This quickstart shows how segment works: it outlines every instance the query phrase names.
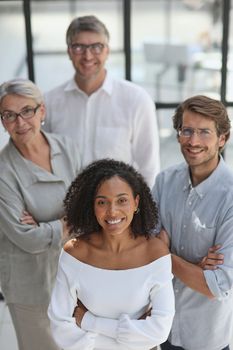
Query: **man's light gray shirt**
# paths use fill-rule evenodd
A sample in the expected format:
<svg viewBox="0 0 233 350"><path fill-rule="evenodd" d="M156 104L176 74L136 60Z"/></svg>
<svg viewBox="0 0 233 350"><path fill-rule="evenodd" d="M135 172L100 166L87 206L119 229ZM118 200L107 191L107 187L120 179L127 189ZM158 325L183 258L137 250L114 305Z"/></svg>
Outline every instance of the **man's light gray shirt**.
<svg viewBox="0 0 233 350"><path fill-rule="evenodd" d="M209 248L216 244L221 244L220 252L224 254L224 264L219 266L215 271L205 270L204 274L207 283L215 299L211 300L183 284L178 278L174 278L174 287L176 302L176 312L169 340L174 345L180 346L188 350L219 350L228 345L232 337L233 303L232 289L233 285L233 174L221 157L218 168L204 181L194 188L191 185L188 166L184 163L170 168L160 173L157 178L153 190L153 194L159 208L161 224L171 237L171 252L192 263L198 263L207 253Z"/></svg>

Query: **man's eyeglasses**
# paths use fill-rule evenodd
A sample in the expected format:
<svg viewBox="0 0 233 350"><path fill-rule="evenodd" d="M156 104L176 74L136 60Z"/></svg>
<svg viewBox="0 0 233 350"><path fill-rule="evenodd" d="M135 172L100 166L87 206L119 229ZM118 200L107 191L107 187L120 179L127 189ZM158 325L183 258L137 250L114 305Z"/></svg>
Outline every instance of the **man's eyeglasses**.
<svg viewBox="0 0 233 350"><path fill-rule="evenodd" d="M213 133L214 132L209 129L204 128L202 129L196 129L188 127L183 127L185 128L181 128L178 132L178 135L181 137L186 138L190 138L195 134L196 134L203 140L207 139L211 137Z"/></svg>
<svg viewBox="0 0 233 350"><path fill-rule="evenodd" d="M23 118L24 119L29 119L35 116L36 113L38 109L41 105L40 104L35 107L36 108L30 107L26 107L19 113L18 113L11 111L4 111L0 113L0 116L3 121L7 123L12 123L16 121L16 120L19 116Z"/></svg>
<svg viewBox="0 0 233 350"><path fill-rule="evenodd" d="M75 55L81 55L85 53L88 48L93 55L97 55L101 54L103 50L107 45L102 43L97 42L97 43L90 44L88 45L76 43L70 45L70 47L72 51Z"/></svg>

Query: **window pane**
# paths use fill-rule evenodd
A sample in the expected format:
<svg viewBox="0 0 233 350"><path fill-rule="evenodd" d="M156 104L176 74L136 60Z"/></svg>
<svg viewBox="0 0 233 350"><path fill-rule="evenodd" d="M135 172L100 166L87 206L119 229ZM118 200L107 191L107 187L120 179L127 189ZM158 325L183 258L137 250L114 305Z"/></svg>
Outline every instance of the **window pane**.
<svg viewBox="0 0 233 350"><path fill-rule="evenodd" d="M22 5L22 1L0 1L0 41L1 53L0 57L1 75L1 82L11 79L15 77L20 77L27 78L26 53L25 30L24 18L23 14Z"/></svg>
<svg viewBox="0 0 233 350"><path fill-rule="evenodd" d="M132 0L132 44L133 80L144 86L149 91L156 101L163 102L175 102L180 101L191 95L202 93L218 98L220 97L220 83L222 27L221 17L222 3L214 0L206 1L155 0Z"/></svg>
<svg viewBox="0 0 233 350"><path fill-rule="evenodd" d="M179 163L183 161L183 157L180 151L180 148L176 136L176 132L173 128L172 117L174 113L174 109L158 109L157 112L158 121L160 133L160 147L161 165L161 169L164 169L172 165Z"/></svg>
<svg viewBox="0 0 233 350"><path fill-rule="evenodd" d="M226 161L229 166L233 169L233 133L231 129L231 134L230 138L227 143L224 152L224 156ZM231 119L231 123L233 126L233 108L228 108L228 112L229 118Z"/></svg>
<svg viewBox="0 0 233 350"><path fill-rule="evenodd" d="M22 1L0 1L0 44L1 50L0 61L1 73L0 75L1 79L0 84L8 80L18 77L27 78L26 52L25 33L25 27L23 14L22 9ZM4 128L0 122L0 150L6 144L9 138L7 132L4 132Z"/></svg>
<svg viewBox="0 0 233 350"><path fill-rule="evenodd" d="M229 51L228 62L227 81L227 98L226 96L227 101L229 101L233 102L233 2L232 5L230 12L230 17L229 36L229 43L228 47Z"/></svg>

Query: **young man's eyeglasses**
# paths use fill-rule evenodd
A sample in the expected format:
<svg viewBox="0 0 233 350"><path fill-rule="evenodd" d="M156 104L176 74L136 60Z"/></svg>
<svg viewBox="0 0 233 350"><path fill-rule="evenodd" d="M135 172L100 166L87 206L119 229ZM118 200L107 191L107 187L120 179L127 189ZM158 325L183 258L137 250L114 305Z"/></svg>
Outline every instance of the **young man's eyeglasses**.
<svg viewBox="0 0 233 350"><path fill-rule="evenodd" d="M85 53L88 48L93 55L97 55L101 54L103 50L107 45L99 42L96 43L93 43L88 45L76 43L70 45L70 47L72 51L75 55L81 55Z"/></svg>
<svg viewBox="0 0 233 350"><path fill-rule="evenodd" d="M184 127L179 130L178 129L178 134L180 137L187 138L187 139L192 137L195 134L199 136L200 138L200 139L204 140L210 138L212 136L213 132L212 130L206 128L200 129L196 129L188 127Z"/></svg>
<svg viewBox="0 0 233 350"><path fill-rule="evenodd" d="M29 119L35 116L36 113L38 109L41 105L40 104L35 107L36 108L30 107L26 107L19 113L18 113L11 111L4 111L0 113L0 116L3 121L7 123L11 123L16 121L16 120L19 116L24 119Z"/></svg>

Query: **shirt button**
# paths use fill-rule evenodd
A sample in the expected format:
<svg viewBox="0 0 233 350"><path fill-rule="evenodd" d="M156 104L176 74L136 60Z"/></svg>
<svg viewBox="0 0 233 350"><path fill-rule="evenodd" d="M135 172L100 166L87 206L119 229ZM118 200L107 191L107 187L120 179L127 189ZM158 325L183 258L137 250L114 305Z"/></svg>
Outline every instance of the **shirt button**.
<svg viewBox="0 0 233 350"><path fill-rule="evenodd" d="M192 205L192 202L190 200L189 205Z"/></svg>
<svg viewBox="0 0 233 350"><path fill-rule="evenodd" d="M183 228L185 229L187 227L184 223Z"/></svg>
<svg viewBox="0 0 233 350"><path fill-rule="evenodd" d="M181 250L184 250L184 246L181 246Z"/></svg>
<svg viewBox="0 0 233 350"><path fill-rule="evenodd" d="M177 289L175 289L175 293L178 293L180 291Z"/></svg>

